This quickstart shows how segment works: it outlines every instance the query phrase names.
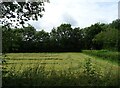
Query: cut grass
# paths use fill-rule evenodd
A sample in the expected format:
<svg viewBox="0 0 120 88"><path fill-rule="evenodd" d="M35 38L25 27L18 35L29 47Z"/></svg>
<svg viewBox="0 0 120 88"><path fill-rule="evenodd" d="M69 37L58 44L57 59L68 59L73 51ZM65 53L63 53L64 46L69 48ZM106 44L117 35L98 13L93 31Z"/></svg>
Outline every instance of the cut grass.
<svg viewBox="0 0 120 88"><path fill-rule="evenodd" d="M6 78L17 76L16 80L20 79L23 80L22 74L26 74L26 77L28 74L32 74L36 78L38 77L38 79L37 79L31 78L32 82L33 85L55 85L59 86L60 85L82 85L86 85L90 84L88 82L89 80L93 83L90 85L95 85L94 83L95 80L93 82L92 79L99 80L99 81L96 85L117 85L116 80L117 80L116 78L120 79L119 76L120 65L111 63L109 61L101 59L97 57L91 56L81 53L8 53L7 56L7 64L4 66L7 66L6 69L8 72L12 72L9 74L3 76L9 81L10 85L12 85L10 82L14 80L9 80ZM92 72L93 73L88 73L93 75L92 77L95 77L95 78L91 78L91 77L87 80L85 74L88 74L83 72L86 70L84 69L89 69L89 63L87 66L86 64L86 60L90 59L90 67L91 65L90 69ZM38 72L37 74L35 70L35 69L39 71L40 70L41 72L41 66L44 66L43 73ZM48 78L39 79L39 76L42 77L39 75L43 75L47 77ZM39 84L40 79L44 81L43 84ZM105 81L105 83L101 83L100 81L101 79L103 81L101 82ZM27 84L27 83L23 85L30 85L29 83ZM108 80L111 82L113 81L113 83L109 83ZM14 73L15 74L11 76L12 73ZM23 79L26 80L28 80L28 78ZM71 82L71 81L76 81L72 83ZM69 83L64 83L65 81ZM97 79L96 77L99 77ZM38 80L39 81L37 81L34 80ZM109 84L104 84L107 83ZM40 65L40 69L39 67ZM49 76L48 74L49 72ZM3 80L4 82L4 78ZM55 59L56 58L58 59ZM30 70L31 69L33 70ZM54 73L51 73L52 72ZM53 75L50 75L51 74ZM56 81L57 80L59 81ZM52 81L54 82L51 82ZM48 81L48 84L47 83Z"/></svg>
<svg viewBox="0 0 120 88"><path fill-rule="evenodd" d="M95 65L97 67L103 68L104 70L108 67L111 67L118 68L118 67L117 63L116 65L111 63L109 63L109 61L97 58L93 56L86 55L82 53L25 53L25 56L24 53L9 53L11 54L7 54L7 57L11 58L7 61L8 64L6 65L9 65L8 67L9 67L11 66L10 65L15 64L17 65L16 68L17 66L16 70L19 66L20 64L21 66L21 64L25 66L25 67L31 65L31 67L33 63L33 65L36 64L46 64L47 69L48 68L51 68L53 66L58 70L62 70L66 69L70 67L71 69L76 67L76 69L81 69L83 67L83 63L84 64L86 59L91 58L91 60L94 66ZM52 59L47 59L48 57ZM57 60L53 58L58 58ZM20 59L17 58L22 58ZM15 58L16 56L16 60Z"/></svg>

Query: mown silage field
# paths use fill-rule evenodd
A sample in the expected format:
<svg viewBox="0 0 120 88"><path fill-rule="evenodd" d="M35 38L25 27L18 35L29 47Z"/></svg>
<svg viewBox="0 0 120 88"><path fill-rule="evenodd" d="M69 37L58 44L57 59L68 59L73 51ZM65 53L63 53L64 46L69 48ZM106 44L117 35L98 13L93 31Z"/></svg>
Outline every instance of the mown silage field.
<svg viewBox="0 0 120 88"><path fill-rule="evenodd" d="M108 60L101 59L101 57L91 56L84 53L8 53L6 57L5 57L7 62L3 65L4 69L3 74L4 72L3 79L3 86L7 87L10 86L20 86L18 85L25 86L118 86L120 81L118 80L120 79L119 74L120 67L117 62L115 63L113 63Z"/></svg>

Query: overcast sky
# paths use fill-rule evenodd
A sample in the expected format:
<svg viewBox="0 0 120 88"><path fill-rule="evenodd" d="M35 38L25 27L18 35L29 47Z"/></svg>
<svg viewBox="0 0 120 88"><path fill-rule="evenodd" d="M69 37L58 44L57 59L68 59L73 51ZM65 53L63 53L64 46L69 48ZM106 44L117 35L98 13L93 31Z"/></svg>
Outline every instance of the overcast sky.
<svg viewBox="0 0 120 88"><path fill-rule="evenodd" d="M28 22L31 24L38 30L45 29L43 30L50 32L53 27L56 27L63 23L70 23L74 29L74 27L78 27L82 28L90 26L90 25L98 22L109 23L118 18L118 2L119 0L87 0L50 0L50 3L45 3L45 8L46 12L44 14L43 18L41 18L37 21L32 21Z"/></svg>

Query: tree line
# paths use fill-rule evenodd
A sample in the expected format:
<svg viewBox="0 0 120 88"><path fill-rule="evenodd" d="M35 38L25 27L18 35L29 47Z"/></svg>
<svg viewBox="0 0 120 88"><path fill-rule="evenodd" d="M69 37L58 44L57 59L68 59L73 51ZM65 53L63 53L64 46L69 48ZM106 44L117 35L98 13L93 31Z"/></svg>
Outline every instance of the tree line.
<svg viewBox="0 0 120 88"><path fill-rule="evenodd" d="M115 50L119 51L120 47L119 41L120 39L119 34L120 36L120 19L116 19L111 23L107 24L101 23L96 23L90 26L91 27L79 28L81 27L73 28L72 29L71 24L61 24L61 25L57 27L52 29L50 33L43 30L39 31L36 31L36 29L30 25L28 27L20 28L14 28L16 29L8 28L1 28L2 30L2 45L3 53L6 52L79 52L84 49L88 49L86 50L93 49L98 49L96 50L103 49Z"/></svg>

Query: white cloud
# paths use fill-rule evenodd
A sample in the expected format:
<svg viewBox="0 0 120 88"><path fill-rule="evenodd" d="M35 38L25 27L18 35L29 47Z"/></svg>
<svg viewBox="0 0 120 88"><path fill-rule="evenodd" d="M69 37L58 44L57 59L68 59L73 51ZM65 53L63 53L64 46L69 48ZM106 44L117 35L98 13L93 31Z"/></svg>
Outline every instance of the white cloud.
<svg viewBox="0 0 120 88"><path fill-rule="evenodd" d="M38 21L30 21L31 24L37 29L43 29L47 31L50 31L53 27L57 27L58 26L62 23L69 23L74 27L84 27L89 26L97 22L106 22L108 23L116 19L117 19L118 15L117 4L118 0L100 0L102 1L94 0L63 0L50 0L50 3L46 3L45 10L46 8L46 12L44 14L43 18Z"/></svg>

